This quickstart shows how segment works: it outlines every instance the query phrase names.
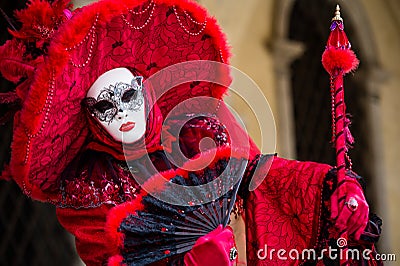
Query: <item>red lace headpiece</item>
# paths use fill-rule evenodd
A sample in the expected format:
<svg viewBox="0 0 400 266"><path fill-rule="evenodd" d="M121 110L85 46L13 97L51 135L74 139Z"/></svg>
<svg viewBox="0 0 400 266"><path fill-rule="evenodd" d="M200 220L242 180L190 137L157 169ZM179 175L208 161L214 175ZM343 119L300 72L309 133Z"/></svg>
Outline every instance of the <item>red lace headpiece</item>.
<svg viewBox="0 0 400 266"><path fill-rule="evenodd" d="M43 0L31 0L27 8L16 14L23 26L19 31L13 32L14 38L0 48L0 70L4 77L18 83L16 93L21 101L22 109L14 116L14 131L10 169L10 174L28 195L40 200L52 199L52 189L64 169L79 152L86 148L91 141L87 117L82 109L81 102L93 82L103 73L116 67L126 67L143 75L145 79L162 69L177 63L193 60L208 60L227 63L229 54L224 35L214 19L208 15L204 9L194 2L183 0L104 0L71 12L67 0L56 0L51 4ZM160 88L154 88L162 115L168 114L173 107L186 99L198 96L206 96L220 99L226 90L225 86L218 85L207 82L194 82L180 85L159 96ZM161 131L150 126L147 131ZM159 145L152 141L150 145Z"/></svg>

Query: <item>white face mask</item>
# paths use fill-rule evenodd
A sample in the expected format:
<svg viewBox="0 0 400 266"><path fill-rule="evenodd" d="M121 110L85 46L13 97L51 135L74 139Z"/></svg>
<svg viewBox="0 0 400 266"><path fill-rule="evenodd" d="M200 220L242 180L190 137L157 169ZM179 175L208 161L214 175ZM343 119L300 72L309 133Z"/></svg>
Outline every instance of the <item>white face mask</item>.
<svg viewBox="0 0 400 266"><path fill-rule="evenodd" d="M146 128L145 102L142 82L144 77L138 76L135 77L127 68L116 68L102 74L93 84L87 93L85 101L88 106L91 113L95 118L115 140L125 143L132 143L144 136Z"/></svg>

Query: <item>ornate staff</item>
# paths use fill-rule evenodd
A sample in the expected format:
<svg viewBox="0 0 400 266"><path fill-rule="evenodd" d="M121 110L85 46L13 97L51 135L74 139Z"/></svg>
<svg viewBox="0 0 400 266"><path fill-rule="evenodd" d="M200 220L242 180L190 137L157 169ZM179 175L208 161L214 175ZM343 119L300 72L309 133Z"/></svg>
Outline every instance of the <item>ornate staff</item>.
<svg viewBox="0 0 400 266"><path fill-rule="evenodd" d="M344 27L343 20L340 15L340 8L337 4L335 15L332 20L330 29L331 31L325 50L322 56L322 63L326 71L330 74L330 78L332 122L332 142L335 143L336 155L336 163L338 184L345 180L346 171L352 167L352 163L348 155L348 151L354 141L349 129L350 121L346 116L346 107L344 97L343 76L348 73L354 70L358 67L359 62L355 54L351 49L350 43L344 31ZM347 190L346 183L338 188L342 190L341 195L346 195ZM347 203L348 207L356 209L357 202L350 202L351 198ZM340 264L343 265L347 264L347 259L341 258ZM347 233L344 231L340 237L347 239Z"/></svg>

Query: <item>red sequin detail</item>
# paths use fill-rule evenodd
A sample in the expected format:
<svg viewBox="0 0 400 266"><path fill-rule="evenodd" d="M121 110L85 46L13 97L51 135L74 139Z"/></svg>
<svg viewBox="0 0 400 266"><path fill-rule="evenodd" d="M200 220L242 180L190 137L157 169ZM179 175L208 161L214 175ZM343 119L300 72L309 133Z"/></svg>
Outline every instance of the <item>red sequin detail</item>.
<svg viewBox="0 0 400 266"><path fill-rule="evenodd" d="M133 178L128 169L118 166L114 168L116 169L119 180L115 182L108 173L105 173L101 176L92 176L89 178L87 170L83 171L80 177L72 180L65 180L60 189L60 194L58 203L59 207L85 208L92 207L96 207L106 203L107 204L115 205L134 199L140 191L140 187Z"/></svg>

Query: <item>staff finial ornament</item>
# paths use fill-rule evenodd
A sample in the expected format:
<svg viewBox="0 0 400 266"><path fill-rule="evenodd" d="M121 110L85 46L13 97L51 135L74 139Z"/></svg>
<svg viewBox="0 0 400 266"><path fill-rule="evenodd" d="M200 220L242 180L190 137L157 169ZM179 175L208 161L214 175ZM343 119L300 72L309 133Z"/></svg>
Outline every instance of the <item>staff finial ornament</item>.
<svg viewBox="0 0 400 266"><path fill-rule="evenodd" d="M336 6L335 16L332 18L332 21L339 21L343 22L343 20L340 13L340 7L338 3Z"/></svg>

